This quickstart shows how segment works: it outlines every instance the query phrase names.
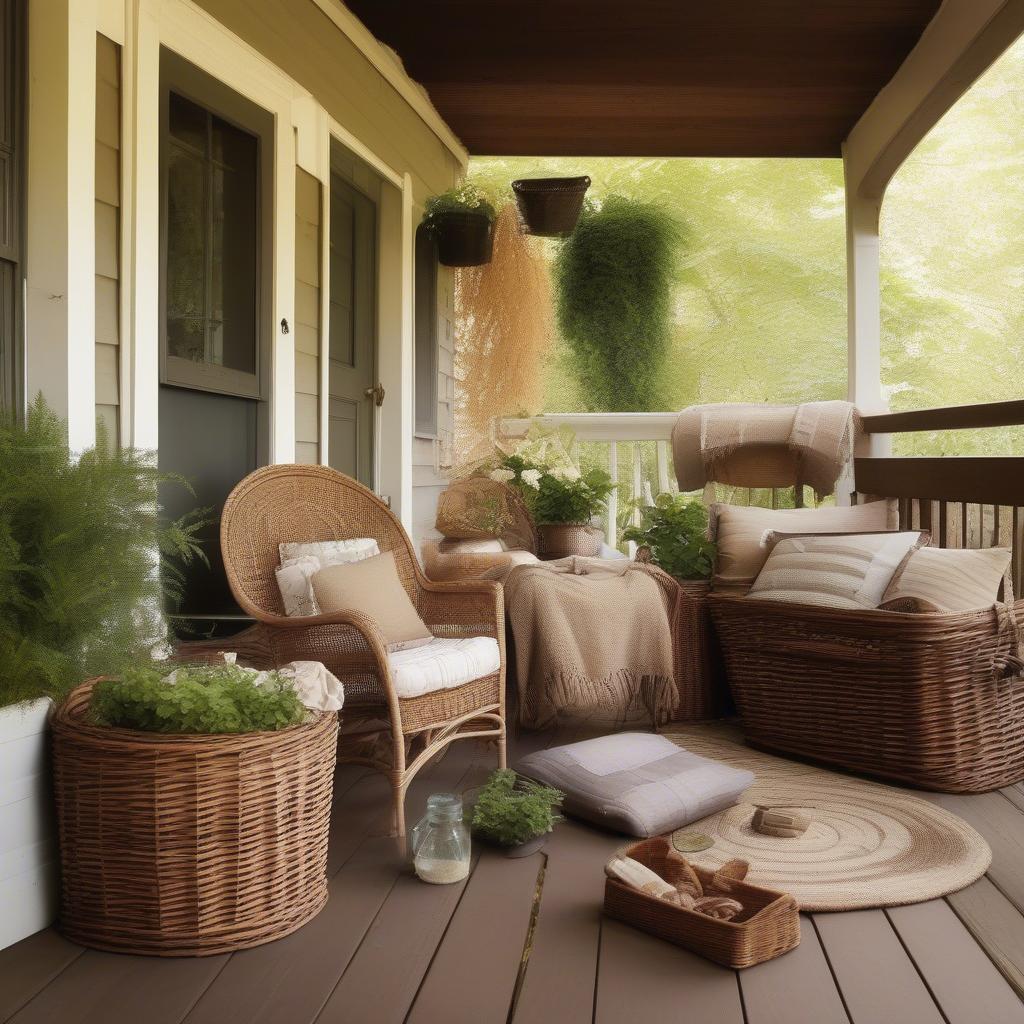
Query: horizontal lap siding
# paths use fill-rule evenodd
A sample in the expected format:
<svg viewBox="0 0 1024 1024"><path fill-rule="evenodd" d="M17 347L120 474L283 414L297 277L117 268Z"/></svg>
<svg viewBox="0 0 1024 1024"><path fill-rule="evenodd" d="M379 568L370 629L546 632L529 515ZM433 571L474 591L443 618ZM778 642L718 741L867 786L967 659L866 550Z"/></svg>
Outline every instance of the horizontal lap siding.
<svg viewBox="0 0 1024 1024"><path fill-rule="evenodd" d="M321 192L319 180L300 168L296 168L296 244L295 259L296 275L295 330L295 398L296 462L315 464L320 461L320 340Z"/></svg>
<svg viewBox="0 0 1024 1024"><path fill-rule="evenodd" d="M109 439L116 444L119 430L120 262L120 47L105 36L97 35L96 86L95 203L95 304L96 416L105 426Z"/></svg>

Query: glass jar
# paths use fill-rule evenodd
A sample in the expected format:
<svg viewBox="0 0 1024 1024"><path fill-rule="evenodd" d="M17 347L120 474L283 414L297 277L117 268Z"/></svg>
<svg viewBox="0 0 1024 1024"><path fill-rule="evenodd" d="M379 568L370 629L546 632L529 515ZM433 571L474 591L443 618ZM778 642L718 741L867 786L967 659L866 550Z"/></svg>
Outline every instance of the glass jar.
<svg viewBox="0 0 1024 1024"><path fill-rule="evenodd" d="M413 828L411 835L414 869L421 880L435 884L448 884L462 881L469 873L471 848L470 833L463 820L463 808L461 796L451 793L439 793L428 797L426 816Z"/></svg>

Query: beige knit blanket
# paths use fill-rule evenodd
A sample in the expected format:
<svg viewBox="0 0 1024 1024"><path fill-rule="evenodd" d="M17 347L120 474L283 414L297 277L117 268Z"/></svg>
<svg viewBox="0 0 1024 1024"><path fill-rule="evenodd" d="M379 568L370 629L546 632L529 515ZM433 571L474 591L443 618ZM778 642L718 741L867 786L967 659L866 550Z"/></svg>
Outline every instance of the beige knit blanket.
<svg viewBox="0 0 1024 1024"><path fill-rule="evenodd" d="M669 718L677 699L673 670L670 594L645 567L632 562L574 557L533 565L520 565L507 572L504 583L505 604L515 644L520 721L528 727L545 727L561 717L623 722L642 717L657 723Z"/></svg>
<svg viewBox="0 0 1024 1024"><path fill-rule="evenodd" d="M811 486L820 499L831 493L846 463L852 458L860 422L855 407L848 402L830 401L787 406L727 403L689 407L680 413L672 432L674 464L680 491L697 491L710 482L725 482L740 486L788 486L799 483ZM736 458L747 449L762 449L761 458L754 450L741 462Z"/></svg>

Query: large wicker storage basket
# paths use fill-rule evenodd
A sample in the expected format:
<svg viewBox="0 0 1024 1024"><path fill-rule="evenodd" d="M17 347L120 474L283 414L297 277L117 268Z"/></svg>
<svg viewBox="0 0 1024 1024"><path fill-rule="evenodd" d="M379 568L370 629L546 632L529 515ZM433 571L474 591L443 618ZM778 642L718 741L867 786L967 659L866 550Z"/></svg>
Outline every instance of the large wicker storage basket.
<svg viewBox="0 0 1024 1024"><path fill-rule="evenodd" d="M60 929L70 939L92 948L167 956L210 955L253 946L288 935L314 916L327 901L326 863L338 716L320 713L311 722L279 731L230 735L166 735L90 725L87 716L93 681L76 688L53 720L54 781L62 865Z"/></svg>
<svg viewBox="0 0 1024 1024"><path fill-rule="evenodd" d="M744 914L731 921L723 921L672 904L657 897L649 895L611 878L606 878L604 908L608 915L730 968L745 968L776 957L796 947L800 941L799 909L793 895L740 882L731 883L731 894L744 905ZM628 848L624 854L658 871L657 859L649 855L649 840ZM694 869L705 888L712 881L713 873L694 865Z"/></svg>
<svg viewBox="0 0 1024 1024"><path fill-rule="evenodd" d="M838 610L713 595L710 608L723 647L729 682L749 741L755 745L934 790L950 792L979 792L1007 786L1024 778L1024 682L1017 673L1023 602L964 613L914 614L872 610Z"/></svg>

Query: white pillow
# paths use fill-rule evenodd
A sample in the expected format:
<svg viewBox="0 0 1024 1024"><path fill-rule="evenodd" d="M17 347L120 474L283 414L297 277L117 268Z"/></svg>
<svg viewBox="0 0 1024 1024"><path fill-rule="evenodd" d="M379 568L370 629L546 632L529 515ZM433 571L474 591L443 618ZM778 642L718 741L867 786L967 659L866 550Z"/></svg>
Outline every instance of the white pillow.
<svg viewBox="0 0 1024 1024"><path fill-rule="evenodd" d="M331 565L351 563L380 554L378 542L372 538L353 538L355 539L299 543L283 543L279 545L281 564L275 572L286 616L320 615L320 611L311 582L313 576L323 568Z"/></svg>
<svg viewBox="0 0 1024 1024"><path fill-rule="evenodd" d="M960 549L922 547L907 556L890 583L880 605L887 610L915 612L956 612L988 607L998 600L999 589L1012 557L1010 548Z"/></svg>
<svg viewBox="0 0 1024 1024"><path fill-rule="evenodd" d="M747 596L752 599L851 609L878 608L889 584L905 556L928 536L918 531L913 532L794 537L780 541L773 549Z"/></svg>

